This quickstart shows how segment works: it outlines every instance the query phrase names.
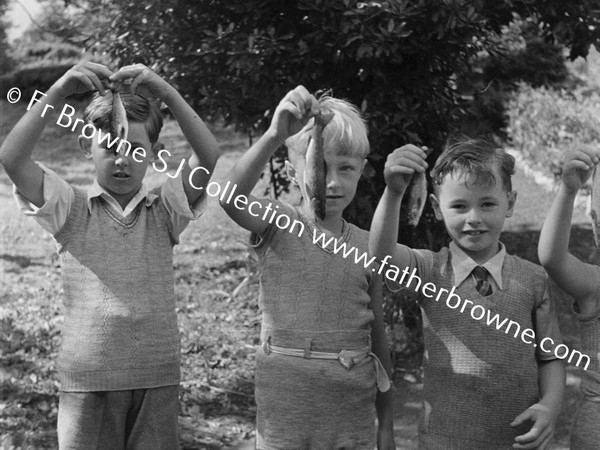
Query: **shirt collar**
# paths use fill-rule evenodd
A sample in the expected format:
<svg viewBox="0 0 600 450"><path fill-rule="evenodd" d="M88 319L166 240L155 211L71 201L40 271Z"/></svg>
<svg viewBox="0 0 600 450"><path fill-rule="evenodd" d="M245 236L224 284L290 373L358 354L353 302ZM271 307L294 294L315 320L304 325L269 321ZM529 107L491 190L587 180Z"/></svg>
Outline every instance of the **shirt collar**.
<svg viewBox="0 0 600 450"><path fill-rule="evenodd" d="M90 212L92 211L92 199L96 197L102 197L112 206L119 209L118 210L123 216L127 216L130 212L134 210L141 201L146 200L146 206L150 206L158 197L158 195L154 193L150 193L145 183L142 182L142 184L139 190L126 206L124 210L117 202L103 187L101 187L95 178L92 185L87 192L87 205Z"/></svg>
<svg viewBox="0 0 600 450"><path fill-rule="evenodd" d="M455 284L457 287L470 275L472 271L478 264L453 242L450 242L449 247L451 256L452 266L455 277ZM503 290L502 277L502 268L506 254L505 245L500 242L500 251L486 262L483 265L488 271L496 283L499 289Z"/></svg>

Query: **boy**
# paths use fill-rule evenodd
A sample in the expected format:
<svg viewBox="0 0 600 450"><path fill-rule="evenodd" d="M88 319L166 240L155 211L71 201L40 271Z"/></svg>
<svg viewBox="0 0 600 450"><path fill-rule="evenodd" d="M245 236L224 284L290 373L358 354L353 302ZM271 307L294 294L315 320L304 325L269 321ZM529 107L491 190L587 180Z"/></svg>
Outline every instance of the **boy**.
<svg viewBox="0 0 600 450"><path fill-rule="evenodd" d="M60 387L57 431L60 449L80 449L85 448L178 449L177 422L178 418L179 338L174 297L172 251L186 225L201 213L202 187L206 185L218 157L218 145L209 130L173 87L143 65L125 66L115 73L102 65L84 61L66 72L48 91L43 99L28 111L9 134L0 149L0 161L15 186L16 199L24 214L30 215L55 238L61 261L65 302L65 317L57 365ZM80 136L79 142L85 157L93 160L97 178L87 191L69 185L55 173L30 159L33 149L52 114L42 114L47 104L59 111L69 95L94 90L99 91L85 111L84 119L105 133L109 132L114 98L103 84L118 85L131 79L131 95L121 94L130 126L127 140L137 152L117 151L119 145ZM157 104L135 94L136 89L164 101L173 113L195 154L180 177L166 182L162 187L149 191L143 182L163 122ZM206 168L192 173L193 167Z"/></svg>
<svg viewBox="0 0 600 450"><path fill-rule="evenodd" d="M542 268L507 253L499 238L505 219L511 217L517 194L511 189L511 176L514 172L514 159L503 151L479 141L458 142L444 151L437 161L432 173L435 191L430 197L437 219L444 222L452 243L440 251L414 250L396 243L401 201L412 175L427 168L425 150L412 145L405 145L388 156L384 174L387 186L375 213L371 229L370 248L380 259L385 256L411 274L405 287L419 291L421 282L427 282L418 297L423 316L425 346L424 369L424 402L420 424L419 448L434 449L523 449L544 448L550 440L561 402L565 376L563 364L551 354L536 350L513 335L515 327L535 330L537 347L543 337L552 337L555 344L560 343L557 321L549 298L547 280ZM499 320L508 319L513 329L509 331L495 325L494 316ZM481 320L486 312L493 319ZM527 420L534 423L526 428Z"/></svg>
<svg viewBox="0 0 600 450"><path fill-rule="evenodd" d="M270 128L239 160L229 174L228 180L237 186L238 197L232 203L222 199L221 205L236 222L251 232L259 260L261 287L259 302L262 313L261 348L257 349L255 386L257 409L257 449L336 449L347 448L372 450L377 442L378 449L394 449L392 395L387 374L391 366L384 329L381 305L381 283L371 270L334 252L314 238L319 235L334 239L340 244L363 251L368 247L368 233L344 221L341 214L353 199L369 150L366 128L356 108L344 101L326 96L317 100L301 85L286 95L275 110ZM288 146L290 160L287 165L288 176L300 189L303 198L297 208L282 202L256 198L250 194L270 157L284 141ZM312 118L320 113L332 115L322 134L325 164L326 208L324 218L320 219L311 207L304 180L319 174L307 164L306 152L309 147L316 145ZM262 214L267 210L276 210L278 216L274 221ZM375 427L375 413L380 427Z"/></svg>
<svg viewBox="0 0 600 450"><path fill-rule="evenodd" d="M561 183L550 210L542 228L538 248L538 254L541 262L557 285L574 299L573 314L581 324L581 350L591 357L591 365L582 370L580 389L583 395L573 419L573 426L571 430L571 449L578 450L597 448L600 441L600 429L598 425L600 417L600 268L596 265L583 262L569 252L569 243L574 201L578 192L595 170L599 170L597 165L600 160L600 149L592 146L584 146L568 155L563 166Z"/></svg>

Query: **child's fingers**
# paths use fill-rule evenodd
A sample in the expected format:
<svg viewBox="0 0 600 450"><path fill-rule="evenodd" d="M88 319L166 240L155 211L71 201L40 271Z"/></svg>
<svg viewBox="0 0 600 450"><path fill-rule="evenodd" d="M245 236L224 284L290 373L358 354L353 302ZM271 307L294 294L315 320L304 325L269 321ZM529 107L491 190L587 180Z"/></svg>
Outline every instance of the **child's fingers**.
<svg viewBox="0 0 600 450"><path fill-rule="evenodd" d="M82 64L82 66L89 70L93 72L100 78L104 78L108 79L115 73L104 65L87 61Z"/></svg>
<svg viewBox="0 0 600 450"><path fill-rule="evenodd" d="M105 89L102 83L97 75L92 71L84 67L80 67L79 70L92 84L92 89L94 89L98 90L101 95L105 95ZM88 85L89 86L90 85L86 83L86 85Z"/></svg>
<svg viewBox="0 0 600 450"><path fill-rule="evenodd" d="M583 161L573 160L572 159L565 167L565 172L572 171L576 171L587 172L593 169L594 167L591 163L587 163Z"/></svg>
<svg viewBox="0 0 600 450"><path fill-rule="evenodd" d="M73 79L74 78L82 84L91 90L92 90L96 89L93 83L87 75L85 74L80 70L73 70L70 75Z"/></svg>
<svg viewBox="0 0 600 450"><path fill-rule="evenodd" d="M398 165L394 165L394 166L389 167L390 172L393 173L397 173L406 175L410 175L414 174L415 170L409 167L402 166Z"/></svg>
<svg viewBox="0 0 600 450"><path fill-rule="evenodd" d="M402 159L402 160L391 162L385 164L385 168L389 168L394 173L401 171L396 168L402 168L411 170L407 173L419 172L420 174L426 170L417 162L406 159Z"/></svg>
<svg viewBox="0 0 600 450"><path fill-rule="evenodd" d="M144 67L140 73L134 77L131 83L130 89L130 93L133 95L135 94L137 89L139 85L148 81L150 74L150 70Z"/></svg>
<svg viewBox="0 0 600 450"><path fill-rule="evenodd" d="M395 152L389 155L386 161L385 166L400 165L408 165L411 167L413 167L420 172L425 171L428 167L427 162L418 154L413 152L407 151L409 152Z"/></svg>
<svg viewBox="0 0 600 450"><path fill-rule="evenodd" d="M420 162L423 167L427 168L426 158L429 150L425 150L411 144L408 144L396 149L392 153L388 155L388 160L393 159L397 159L407 157Z"/></svg>
<svg viewBox="0 0 600 450"><path fill-rule="evenodd" d="M304 115L308 114L312 115L318 113L319 109L315 98L302 86L298 86L293 90L288 93L288 101L293 104L300 113L300 116L293 114L297 119L301 120Z"/></svg>
<svg viewBox="0 0 600 450"><path fill-rule="evenodd" d="M144 72L149 70L145 65L141 64L132 64L134 65L129 65L121 67L117 72L113 74L110 78L111 81L116 82L128 79L132 79L138 76Z"/></svg>

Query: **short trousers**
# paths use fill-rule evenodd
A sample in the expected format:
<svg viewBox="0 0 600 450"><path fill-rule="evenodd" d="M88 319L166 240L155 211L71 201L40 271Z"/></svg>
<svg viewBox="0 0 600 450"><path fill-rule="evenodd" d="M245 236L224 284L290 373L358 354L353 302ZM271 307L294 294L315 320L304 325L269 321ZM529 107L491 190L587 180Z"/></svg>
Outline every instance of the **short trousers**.
<svg viewBox="0 0 600 450"><path fill-rule="evenodd" d="M178 414L179 410L178 385L155 388L115 391L81 392L60 392L57 430L60 450L110 449L115 450L173 450L179 448L178 433Z"/></svg>

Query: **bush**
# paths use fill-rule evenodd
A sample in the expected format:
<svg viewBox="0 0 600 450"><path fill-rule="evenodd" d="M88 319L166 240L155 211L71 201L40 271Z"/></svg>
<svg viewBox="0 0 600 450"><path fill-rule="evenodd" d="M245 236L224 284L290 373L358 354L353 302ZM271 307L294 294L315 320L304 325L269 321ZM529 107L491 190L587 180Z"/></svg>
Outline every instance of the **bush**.
<svg viewBox="0 0 600 450"><path fill-rule="evenodd" d="M597 91L580 89L571 92L561 91L543 87L535 88L522 83L509 104L508 112L509 122L508 135L513 144L533 166L559 177L564 154L575 145L584 144L597 144L600 140L600 95Z"/></svg>
<svg viewBox="0 0 600 450"><path fill-rule="evenodd" d="M66 63L50 65L43 63L38 65L21 68L0 77L0 96L5 97L8 90L13 87L18 87L22 93L23 99L30 99L36 89L44 92L69 69L75 64L71 63Z"/></svg>

